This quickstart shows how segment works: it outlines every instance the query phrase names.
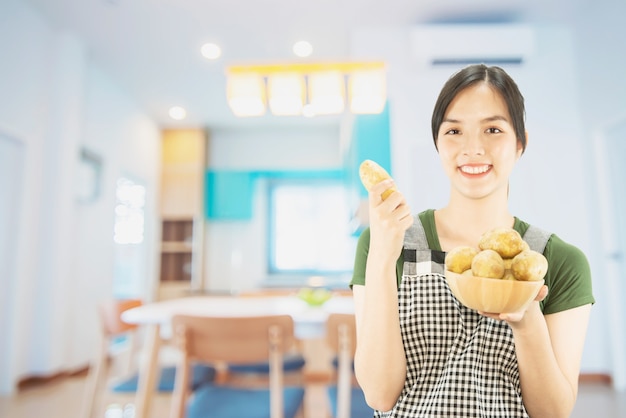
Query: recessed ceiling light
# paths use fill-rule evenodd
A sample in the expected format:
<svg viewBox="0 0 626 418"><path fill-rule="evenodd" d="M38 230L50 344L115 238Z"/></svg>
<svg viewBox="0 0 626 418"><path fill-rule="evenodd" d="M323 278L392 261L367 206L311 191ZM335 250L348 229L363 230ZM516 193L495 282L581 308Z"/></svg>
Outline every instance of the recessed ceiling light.
<svg viewBox="0 0 626 418"><path fill-rule="evenodd" d="M312 46L309 42L305 41L297 41L293 46L293 51L296 56L303 57L307 57L311 55L313 50Z"/></svg>
<svg viewBox="0 0 626 418"><path fill-rule="evenodd" d="M185 119L187 113L185 109L183 107L177 106L172 106L169 111L169 115L172 119L177 120L181 120Z"/></svg>
<svg viewBox="0 0 626 418"><path fill-rule="evenodd" d="M213 60L219 58L221 55L221 49L217 44L211 43L205 43L201 48L201 52L202 54L205 58Z"/></svg>

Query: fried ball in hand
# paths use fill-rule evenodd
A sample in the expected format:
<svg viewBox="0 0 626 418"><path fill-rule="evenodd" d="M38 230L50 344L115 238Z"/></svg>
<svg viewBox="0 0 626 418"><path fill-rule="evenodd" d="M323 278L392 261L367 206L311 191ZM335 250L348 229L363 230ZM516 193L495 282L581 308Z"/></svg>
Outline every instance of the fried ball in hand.
<svg viewBox="0 0 626 418"><path fill-rule="evenodd" d="M365 160L360 164L359 171L359 175L362 183L368 192L375 185L383 181L392 178L385 169L375 162L371 160ZM381 196L382 200L384 200L392 193L397 190L395 186L392 187L384 191Z"/></svg>
<svg viewBox="0 0 626 418"><path fill-rule="evenodd" d="M514 257L513 261L511 265L511 270L517 280L524 281L538 281L543 279L548 269L548 262L544 255L534 250L525 250Z"/></svg>
<svg viewBox="0 0 626 418"><path fill-rule="evenodd" d="M466 271L471 269L472 261L475 255L477 255L479 251L477 248L469 246L460 246L455 248L447 253L445 259L445 263L446 269L452 272L460 274Z"/></svg>
<svg viewBox="0 0 626 418"><path fill-rule="evenodd" d="M490 249L496 251L503 259L512 258L523 251L529 249L528 245L517 231L511 228L496 228L483 234L479 240L478 247L482 250Z"/></svg>
<svg viewBox="0 0 626 418"><path fill-rule="evenodd" d="M503 258L495 250L488 249L481 251L473 258L471 266L472 272L474 276L488 278L501 279L503 276L505 271Z"/></svg>

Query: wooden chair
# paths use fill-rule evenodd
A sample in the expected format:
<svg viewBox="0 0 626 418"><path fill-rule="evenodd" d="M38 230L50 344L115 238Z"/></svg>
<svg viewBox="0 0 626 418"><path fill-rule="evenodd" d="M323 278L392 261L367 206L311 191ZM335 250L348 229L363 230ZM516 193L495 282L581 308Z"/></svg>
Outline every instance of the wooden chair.
<svg viewBox="0 0 626 418"><path fill-rule="evenodd" d="M232 364L227 365L227 378L232 382L236 382L242 379L253 380L267 380L269 372L269 361L263 361L258 363ZM283 369L285 373L285 384L298 385L303 385L303 371L306 364L306 360L302 354L301 346L293 352L287 353L283 359ZM266 297L283 297L292 296L297 293L297 289L287 288L263 288L251 290L243 291L238 296L252 299Z"/></svg>
<svg viewBox="0 0 626 418"><path fill-rule="evenodd" d="M131 393L136 392L138 383L138 376L136 364L138 344L138 326L124 322L121 318L122 313L129 309L141 306L143 301L136 299L110 299L100 302L97 307L100 329L100 340L94 360L90 366L85 389L81 414L81 418L91 418L95 412L98 398L106 386L111 392L122 393ZM123 337L128 340L128 349L126 353L126 364L119 370L122 377L104 385L105 381L109 376L110 366L112 362L111 346L114 341ZM213 380L216 373L215 369L208 365L198 364L193 367L193 373L190 379L190 386L197 387L201 383ZM161 367L158 385L158 390L162 392L172 392L174 387L175 373L175 368L170 366Z"/></svg>
<svg viewBox="0 0 626 418"><path fill-rule="evenodd" d="M88 418L93 416L97 398L104 378L108 373L110 358L110 347L114 338L125 336L129 339L129 351L127 357L127 363L124 368L127 373L132 370L132 363L137 346L135 332L138 326L126 323L121 320L121 313L127 310L142 305L142 301L138 299L129 299L127 300L109 300L99 303L98 308L98 314L100 325L100 341L98 347L96 356L93 362L90 366L83 401L81 417Z"/></svg>
<svg viewBox="0 0 626 418"><path fill-rule="evenodd" d="M291 418L301 411L305 391L302 386L284 387L283 356L290 350L294 343L294 325L291 316L283 315L223 318L177 315L172 319L173 342L182 352L181 360L176 373L177 377L172 402L171 418L192 418L203 417L236 418L240 417L253 418L259 417L282 418ZM230 385L227 380L223 385L216 382L202 385L190 395L189 387L183 384L189 371L190 362L195 360L219 365L269 362L269 384L262 387L254 386Z"/></svg>
<svg viewBox="0 0 626 418"><path fill-rule="evenodd" d="M372 417L374 413L373 409L367 405L363 392L354 378L353 367L354 356L356 349L356 326L354 314L347 314L331 313L327 320L327 330L326 341L336 359L335 363L336 371L336 384L329 386L328 393L331 405L332 418L353 418Z"/></svg>

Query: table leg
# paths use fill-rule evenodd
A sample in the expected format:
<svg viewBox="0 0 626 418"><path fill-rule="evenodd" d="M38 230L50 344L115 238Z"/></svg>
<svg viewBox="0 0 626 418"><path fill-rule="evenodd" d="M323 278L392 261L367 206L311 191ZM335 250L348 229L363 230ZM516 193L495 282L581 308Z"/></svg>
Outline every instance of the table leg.
<svg viewBox="0 0 626 418"><path fill-rule="evenodd" d="M147 326L146 333L146 343L143 351L145 355L139 368L139 372L138 389L136 394L135 407L135 418L148 418L149 414L149 408L152 396L155 392L156 376L158 369L158 362L160 346L160 328L158 324L152 324Z"/></svg>

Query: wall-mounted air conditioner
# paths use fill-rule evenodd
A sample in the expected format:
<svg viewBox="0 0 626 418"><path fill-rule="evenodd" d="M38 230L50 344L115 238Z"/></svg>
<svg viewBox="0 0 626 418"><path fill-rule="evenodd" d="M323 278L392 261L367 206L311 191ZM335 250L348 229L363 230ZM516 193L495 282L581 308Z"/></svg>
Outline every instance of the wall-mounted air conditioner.
<svg viewBox="0 0 626 418"><path fill-rule="evenodd" d="M411 46L413 59L420 64L428 66L469 64L480 62L492 65L502 65L521 64L528 60L533 53L535 40L533 30L530 26L518 24L431 24L427 25L421 25L411 29Z"/></svg>

